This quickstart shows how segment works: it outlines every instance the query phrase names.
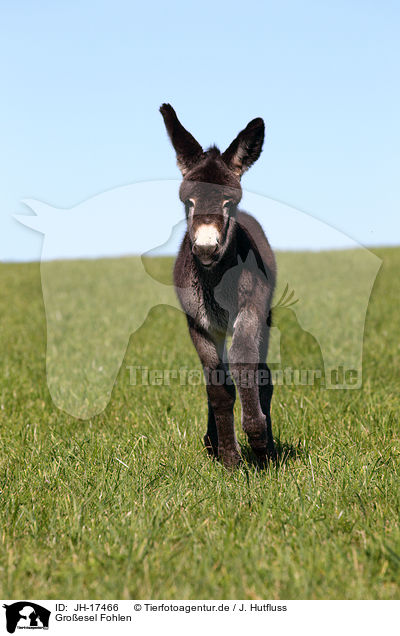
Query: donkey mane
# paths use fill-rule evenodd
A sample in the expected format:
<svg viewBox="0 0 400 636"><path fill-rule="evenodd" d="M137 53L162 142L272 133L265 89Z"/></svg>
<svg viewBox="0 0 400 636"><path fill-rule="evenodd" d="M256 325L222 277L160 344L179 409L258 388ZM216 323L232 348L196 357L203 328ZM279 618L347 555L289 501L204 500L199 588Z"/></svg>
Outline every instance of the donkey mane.
<svg viewBox="0 0 400 636"><path fill-rule="evenodd" d="M236 178L229 169L227 165L222 158L221 152L217 146L214 145L210 147L203 153L198 162L186 175L187 180L192 181L202 182L219 185L226 185L232 187L240 188Z"/></svg>

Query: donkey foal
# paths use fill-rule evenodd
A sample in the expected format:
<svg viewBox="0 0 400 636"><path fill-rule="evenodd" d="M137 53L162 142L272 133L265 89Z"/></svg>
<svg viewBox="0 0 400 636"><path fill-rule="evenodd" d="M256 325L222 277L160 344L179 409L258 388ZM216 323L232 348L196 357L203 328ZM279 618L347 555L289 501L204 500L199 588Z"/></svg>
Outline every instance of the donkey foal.
<svg viewBox="0 0 400 636"><path fill-rule="evenodd" d="M269 316L276 275L274 255L261 227L255 219L237 208L242 196L240 177L259 158L264 138L264 121L260 118L253 119L223 153L213 146L205 151L189 132L180 123L171 105L163 104L160 109L183 176L179 194L185 206L187 228L174 268L174 283L179 300L187 318L190 335L202 363L206 379L208 400L208 426L204 441L209 454L220 459L227 468L240 463L240 450L235 436L233 411L236 394L234 380L238 390L242 407L242 425L252 449L260 460L275 459L276 455L271 426L270 407L273 388L266 360L268 346ZM226 349L227 335L232 335L232 343L228 353Z"/></svg>

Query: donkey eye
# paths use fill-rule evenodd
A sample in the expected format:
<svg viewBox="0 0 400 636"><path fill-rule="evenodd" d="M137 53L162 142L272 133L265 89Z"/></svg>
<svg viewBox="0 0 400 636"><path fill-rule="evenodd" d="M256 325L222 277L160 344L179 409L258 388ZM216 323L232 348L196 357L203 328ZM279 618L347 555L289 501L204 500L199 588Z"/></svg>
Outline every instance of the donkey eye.
<svg viewBox="0 0 400 636"><path fill-rule="evenodd" d="M232 201L228 200L223 202L223 209L228 212L232 206Z"/></svg>
<svg viewBox="0 0 400 636"><path fill-rule="evenodd" d="M187 207L189 209L194 207L194 203L193 199L187 199L185 202L185 204Z"/></svg>

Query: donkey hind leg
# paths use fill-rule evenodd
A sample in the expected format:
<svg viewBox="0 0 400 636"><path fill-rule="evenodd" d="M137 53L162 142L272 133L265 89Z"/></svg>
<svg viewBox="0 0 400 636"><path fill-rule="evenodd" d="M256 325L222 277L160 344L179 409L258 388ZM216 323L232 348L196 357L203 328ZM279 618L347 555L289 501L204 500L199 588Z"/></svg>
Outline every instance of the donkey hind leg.
<svg viewBox="0 0 400 636"><path fill-rule="evenodd" d="M209 455L216 458L218 457L218 435L214 412L211 403L208 398L208 420L207 431L204 437L204 444L206 448Z"/></svg>
<svg viewBox="0 0 400 636"><path fill-rule="evenodd" d="M241 460L239 448L235 435L233 411L236 394L235 387L229 373L228 367L223 360L223 343L217 343L206 333L197 329L194 325L190 325L189 330L195 347L202 363L206 379L209 410L208 429L204 439L205 446L210 454L216 454L226 467L233 467L239 464Z"/></svg>
<svg viewBox="0 0 400 636"><path fill-rule="evenodd" d="M273 392L273 387L270 369L266 363L261 363L259 366L259 381L260 379L259 389L260 406L266 418L267 430L267 454L270 459L276 460L277 455L272 433L271 412L271 403Z"/></svg>

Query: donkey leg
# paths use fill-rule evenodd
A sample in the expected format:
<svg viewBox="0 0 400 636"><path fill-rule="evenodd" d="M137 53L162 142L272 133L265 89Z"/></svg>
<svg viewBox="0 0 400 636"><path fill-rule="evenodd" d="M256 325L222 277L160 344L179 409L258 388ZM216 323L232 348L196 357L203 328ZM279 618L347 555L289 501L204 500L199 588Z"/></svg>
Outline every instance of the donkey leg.
<svg viewBox="0 0 400 636"><path fill-rule="evenodd" d="M223 345L215 342L210 335L192 325L189 329L195 347L202 363L206 379L208 400L210 408L209 412L208 429L204 441L208 452L210 441L212 453L216 449L219 458L226 467L233 467L239 464L241 458L238 444L235 436L233 411L236 394L235 387L229 373L228 365L223 362L222 357Z"/></svg>
<svg viewBox="0 0 400 636"><path fill-rule="evenodd" d="M259 366L260 375L259 373L259 395L261 408L266 418L267 428L267 445L272 451L268 454L272 459L276 460L276 451L272 433L271 410L271 404L273 392L273 387L270 369L266 363L261 363Z"/></svg>
<svg viewBox="0 0 400 636"><path fill-rule="evenodd" d="M267 342L266 326L261 315L249 306L240 312L235 322L232 344L229 354L230 366L239 392L242 408L242 426L247 435L252 451L261 459L270 458L275 460L276 454L272 433L270 415L270 403L272 395L272 386L260 387L260 376L258 372L264 355L264 348L263 343Z"/></svg>
<svg viewBox="0 0 400 636"><path fill-rule="evenodd" d="M204 437L204 444L206 448L209 455L214 457L218 457L218 435L214 412L211 403L208 398L208 420L207 431Z"/></svg>
<svg viewBox="0 0 400 636"><path fill-rule="evenodd" d="M204 437L204 444L210 456L218 458L218 434L214 411L209 396L208 398L208 423L206 435ZM225 362L227 358L226 345L225 340L220 339L216 341L216 346L219 362L222 358ZM228 368L225 373L229 373Z"/></svg>
<svg viewBox="0 0 400 636"><path fill-rule="evenodd" d="M236 395L235 385L230 377L227 365L220 365L216 370L208 368L204 368L207 380L207 391L209 400L212 406L216 424L218 444L218 457L226 467L233 467L238 465L241 461L240 450L235 436L233 411ZM223 376L227 376L228 379L220 383L218 372L222 372ZM215 380L215 370L217 373L217 380Z"/></svg>

